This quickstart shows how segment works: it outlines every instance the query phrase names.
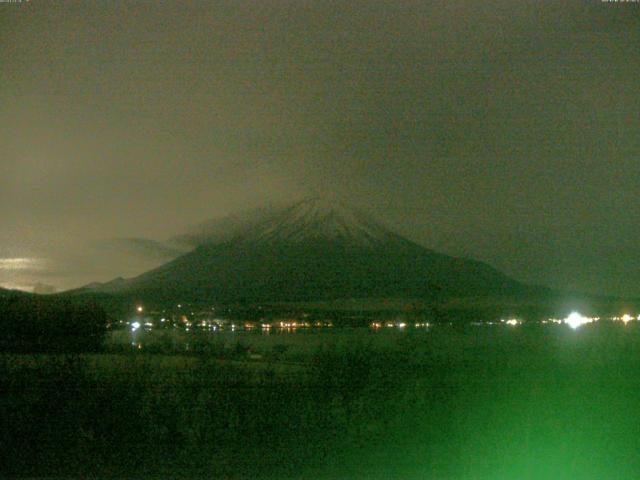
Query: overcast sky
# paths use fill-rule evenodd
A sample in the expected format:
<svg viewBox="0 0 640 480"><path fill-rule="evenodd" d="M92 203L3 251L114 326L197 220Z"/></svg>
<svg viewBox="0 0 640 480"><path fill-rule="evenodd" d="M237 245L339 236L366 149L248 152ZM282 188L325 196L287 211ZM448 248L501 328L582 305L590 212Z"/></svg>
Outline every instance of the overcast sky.
<svg viewBox="0 0 640 480"><path fill-rule="evenodd" d="M89 2L44 2L0 3L0 285L27 288L39 283L62 289L142 271L150 265L100 248L101 240L122 237L167 238L200 221L271 201L285 201L311 191L331 191L367 207L403 234L436 250L484 260L519 280L596 292L639 295L640 183L640 3L608 3L597 1L369 1Z"/></svg>

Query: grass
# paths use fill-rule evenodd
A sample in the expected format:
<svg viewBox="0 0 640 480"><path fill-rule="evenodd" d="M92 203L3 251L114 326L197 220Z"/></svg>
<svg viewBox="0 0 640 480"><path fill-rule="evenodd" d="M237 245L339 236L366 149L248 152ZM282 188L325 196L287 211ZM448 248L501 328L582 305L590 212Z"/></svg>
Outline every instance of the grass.
<svg viewBox="0 0 640 480"><path fill-rule="evenodd" d="M597 324L573 331L564 326L439 328L426 332L342 330L319 334L265 335L244 334L208 337L217 346L168 355L147 350L91 355L0 355L1 472L6 476L253 478L552 479L636 478L640 470L638 426L640 411L640 331L637 325ZM262 355L258 360L248 360L247 352Z"/></svg>

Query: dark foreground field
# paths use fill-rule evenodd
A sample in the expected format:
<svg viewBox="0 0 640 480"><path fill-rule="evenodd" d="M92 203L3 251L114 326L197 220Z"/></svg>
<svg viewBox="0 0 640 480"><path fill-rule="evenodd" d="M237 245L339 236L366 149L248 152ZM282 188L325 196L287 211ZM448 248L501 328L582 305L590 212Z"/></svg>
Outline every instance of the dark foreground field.
<svg viewBox="0 0 640 480"><path fill-rule="evenodd" d="M336 331L322 335L293 335L220 337L219 348L188 355L137 352L87 355L5 355L0 358L0 475L14 477L209 478L516 479L636 479L640 473L640 325L592 324L574 331L565 326L435 328L430 331L372 333L367 330Z"/></svg>

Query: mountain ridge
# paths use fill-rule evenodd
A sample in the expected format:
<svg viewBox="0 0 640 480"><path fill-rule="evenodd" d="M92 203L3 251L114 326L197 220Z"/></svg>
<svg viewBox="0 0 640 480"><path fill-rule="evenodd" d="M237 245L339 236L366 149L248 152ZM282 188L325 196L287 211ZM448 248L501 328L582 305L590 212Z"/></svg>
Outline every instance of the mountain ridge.
<svg viewBox="0 0 640 480"><path fill-rule="evenodd" d="M356 297L432 298L438 296L517 294L531 288L510 278L483 262L452 257L431 250L397 234L373 219L369 214L339 202L316 197L310 197L280 208L264 209L222 219L209 225L211 230L201 229L193 250L149 271L130 279L113 281L86 289L90 291L157 299L168 302L192 300L205 300L213 302L239 302L302 301Z"/></svg>

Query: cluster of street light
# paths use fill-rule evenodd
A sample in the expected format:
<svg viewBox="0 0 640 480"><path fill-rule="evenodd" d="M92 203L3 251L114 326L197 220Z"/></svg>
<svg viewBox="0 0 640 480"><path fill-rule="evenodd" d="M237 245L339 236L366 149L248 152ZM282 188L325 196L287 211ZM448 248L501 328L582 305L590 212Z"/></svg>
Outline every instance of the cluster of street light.
<svg viewBox="0 0 640 480"><path fill-rule="evenodd" d="M323 327L330 327L334 325L330 322L322 321L302 321L290 319L285 321L265 322L244 322L228 325L233 332L238 329L249 330L259 329L266 331L275 328L283 330L294 330L298 328ZM553 318L547 318L534 323L549 324L564 324L575 330L584 325L600 321L601 317L588 317L574 311L563 319ZM373 321L369 326L375 330L386 328L396 328L404 331L407 327L416 328L427 328L433 325L427 322L420 322L390 321ZM189 332L191 325L212 331L223 330L228 321L218 319L214 320L202 320L195 323L189 320L186 316L182 315L179 323ZM499 324L516 327L525 323L521 318L503 318L498 322L472 322L472 325L492 325ZM145 330L150 330L154 325L149 318L143 323L137 320L126 322L133 333L144 326ZM607 320L627 324L632 321L640 321L640 315L634 316L627 313L620 316L607 317ZM134 309L139 316L145 309L141 304ZM164 317L159 320L163 324L169 320ZM174 327L178 328L178 324L174 323Z"/></svg>
<svg viewBox="0 0 640 480"><path fill-rule="evenodd" d="M393 321L388 321L384 322L372 322L369 326L375 330L386 328L391 328L406 329L407 327L418 328L426 328L431 325L427 322L421 322L409 323L405 321L399 321L401 322Z"/></svg>
<svg viewBox="0 0 640 480"><path fill-rule="evenodd" d="M575 311L569 314L568 316L563 319L551 318L541 320L540 323L545 324L564 324L575 330L584 325L600 321L602 317L591 317L583 315ZM627 313L621 316L615 316L607 318L607 320L618 322L623 322L625 325L632 321L636 320L640 321L640 315L635 317ZM518 319L510 319L506 320L504 319L500 322L512 326L522 325L523 321Z"/></svg>

